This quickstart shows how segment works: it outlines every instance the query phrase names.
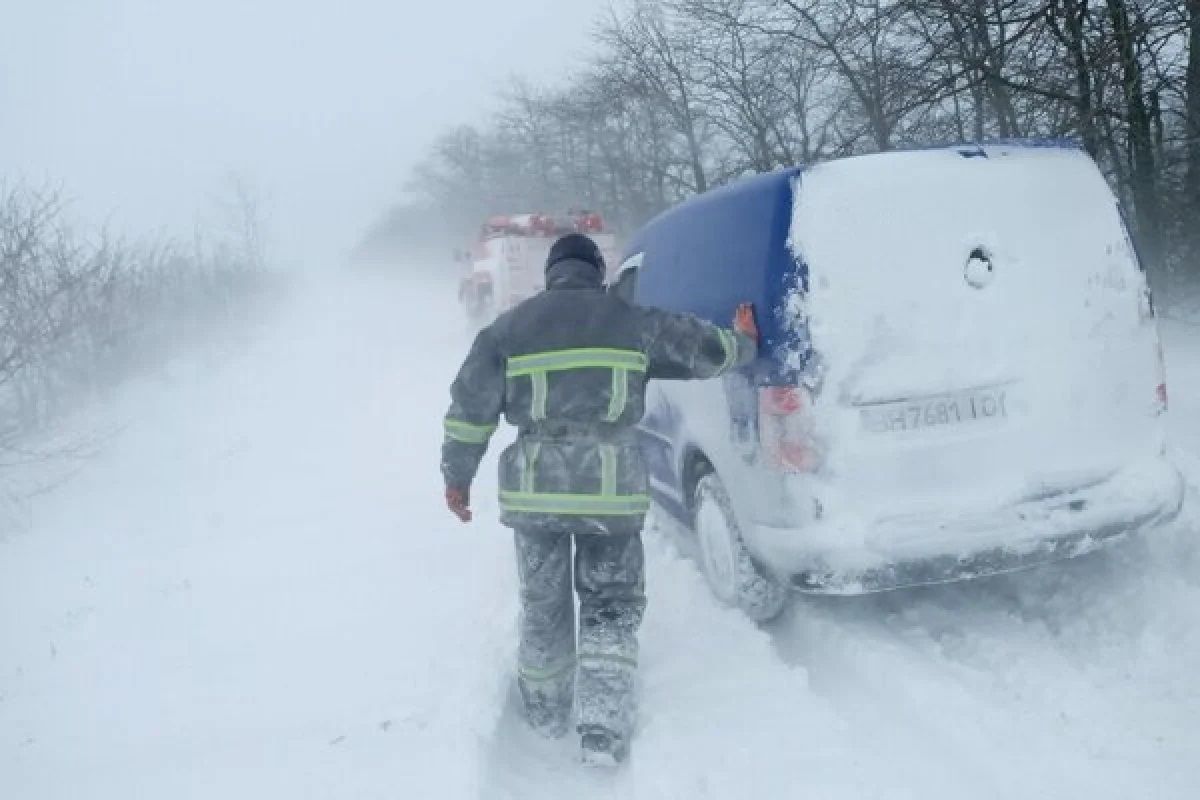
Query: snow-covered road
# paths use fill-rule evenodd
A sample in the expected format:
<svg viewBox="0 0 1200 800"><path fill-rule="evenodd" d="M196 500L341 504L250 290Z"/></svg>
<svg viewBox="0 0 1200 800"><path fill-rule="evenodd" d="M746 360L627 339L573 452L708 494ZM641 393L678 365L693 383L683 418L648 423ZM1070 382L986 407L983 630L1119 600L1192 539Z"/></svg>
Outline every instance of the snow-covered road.
<svg viewBox="0 0 1200 800"><path fill-rule="evenodd" d="M614 776L577 769L572 742L542 743L525 732L510 701L516 583L509 534L496 523L491 461L476 492L477 524L461 527L443 511L436 463L446 386L468 340L446 286L361 278L309 287L244 354L214 372L180 364L168 376L130 387L111 411L128 428L73 481L36 500L29 529L0 538L0 798L11 800L170 798L743 798L1191 798L1200 784L1200 554L1196 508L1169 531L1075 563L981 582L860 598L799 598L786 617L764 630L717 606L670 536L649 536L649 607L643 635L642 719L632 762ZM1200 465L1200 328L1166 326L1177 454L1195 494Z"/></svg>

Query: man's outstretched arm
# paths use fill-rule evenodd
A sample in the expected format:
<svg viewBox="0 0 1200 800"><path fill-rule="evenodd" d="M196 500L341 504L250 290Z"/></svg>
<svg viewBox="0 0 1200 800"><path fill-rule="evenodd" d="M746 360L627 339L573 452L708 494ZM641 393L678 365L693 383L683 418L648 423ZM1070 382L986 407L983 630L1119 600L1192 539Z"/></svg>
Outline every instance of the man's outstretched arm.
<svg viewBox="0 0 1200 800"><path fill-rule="evenodd" d="M444 436L441 461L441 469L445 481L447 506L464 522L471 520L469 498L470 488L503 409L505 387L504 364L496 344L493 331L489 326L478 334L451 387L451 403L444 419Z"/></svg>

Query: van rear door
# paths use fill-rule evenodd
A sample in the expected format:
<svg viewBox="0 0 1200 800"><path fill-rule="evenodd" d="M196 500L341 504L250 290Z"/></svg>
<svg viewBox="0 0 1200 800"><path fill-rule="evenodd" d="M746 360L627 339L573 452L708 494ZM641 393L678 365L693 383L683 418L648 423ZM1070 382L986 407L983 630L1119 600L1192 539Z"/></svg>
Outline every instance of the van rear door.
<svg viewBox="0 0 1200 800"><path fill-rule="evenodd" d="M827 458L821 471L830 484L826 507L832 511L838 503L879 516L952 509L979 510L1077 488L1103 479L1135 459L1156 456L1161 449L1158 344L1144 279L1112 193L1092 161L1081 151L1063 147L993 146L883 154L836 161L808 170L797 181L791 245L808 270L808 290L802 302L789 303L827 368L814 413Z"/></svg>

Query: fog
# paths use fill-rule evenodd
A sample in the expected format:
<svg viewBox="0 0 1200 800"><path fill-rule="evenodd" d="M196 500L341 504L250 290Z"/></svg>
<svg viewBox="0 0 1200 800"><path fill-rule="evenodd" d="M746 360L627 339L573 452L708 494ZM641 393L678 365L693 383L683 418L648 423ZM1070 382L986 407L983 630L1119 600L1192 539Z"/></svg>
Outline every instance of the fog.
<svg viewBox="0 0 1200 800"><path fill-rule="evenodd" d="M187 234L233 174L264 197L272 259L282 264L322 264L339 259L369 222L399 197L406 173L440 128L485 117L498 93L513 76L545 77L570 70L588 47L589 23L601 5L575 0L554 5L536 0L423 2L281 0L184 2L177 0L40 0L36 3L5 0L0 29L0 176L62 185L76 215L87 225L107 224L121 232Z"/></svg>
<svg viewBox="0 0 1200 800"><path fill-rule="evenodd" d="M1193 799L1200 776L1200 224L1200 60L1159 58L1200 37L1197 3L882 3L641 0L534 0L0 0L0 800L427 798L473 800L625 798ZM522 581L501 511L498 459L518 434L501 420L470 490L471 525L451 514L441 465L448 431L492 431L489 419L445 419L452 380L485 324L540 281L553 234L589 230L619 266L626 245L674 308L704 311L722 286L761 294L754 312L787 345L705 387L651 385L649 419L675 428L653 434L656 503L645 527L647 610L634 660L606 643L577 661L610 661L616 681L637 661L638 719L629 760L615 771L582 771L580 735L545 741L528 725L516 681ZM796 593L769 623L744 614L747 587L801 583L846 564L838 591L862 588L866 568L899 576L920 557L967 575L990 555L1050 554L1074 536L1109 549L1015 573L852 597ZM607 365L563 353L556 319L523 354L548 350L544 400L560 390L558 365L611 370L599 409L632 402L627 372L662 375L647 353L619 351ZM792 206L785 254L781 222L735 190L637 241L637 229L665 210L744 176L799 166L762 183ZM1082 157L1045 146L925 147L1007 136L1082 136L1143 245L1153 304L1102 179ZM602 466L596 498L560 496L527 469L535 501L632 501L609 493L641 470L628 458L618 480ZM642 350L700 351L699 326L664 323ZM1177 520L1151 531L1143 508L1171 509L1182 480L1186 501ZM1069 94L1076 79L1094 87L1094 106ZM712 546L729 554L722 589ZM909 147L914 153L833 159ZM990 396L1002 414L975 413Z"/></svg>

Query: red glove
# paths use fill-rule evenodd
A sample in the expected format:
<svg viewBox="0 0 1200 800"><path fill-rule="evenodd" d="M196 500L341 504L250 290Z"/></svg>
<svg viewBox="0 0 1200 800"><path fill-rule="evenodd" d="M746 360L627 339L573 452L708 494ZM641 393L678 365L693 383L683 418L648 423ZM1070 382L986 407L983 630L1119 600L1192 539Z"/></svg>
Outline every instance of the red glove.
<svg viewBox="0 0 1200 800"><path fill-rule="evenodd" d="M470 522L473 516L469 506L469 488L446 487L445 492L445 500L447 508L464 523Z"/></svg>
<svg viewBox="0 0 1200 800"><path fill-rule="evenodd" d="M749 303L740 303L737 308L734 317L733 326L734 330L745 335L758 342L760 337L759 331L756 322L754 312L753 305Z"/></svg>

